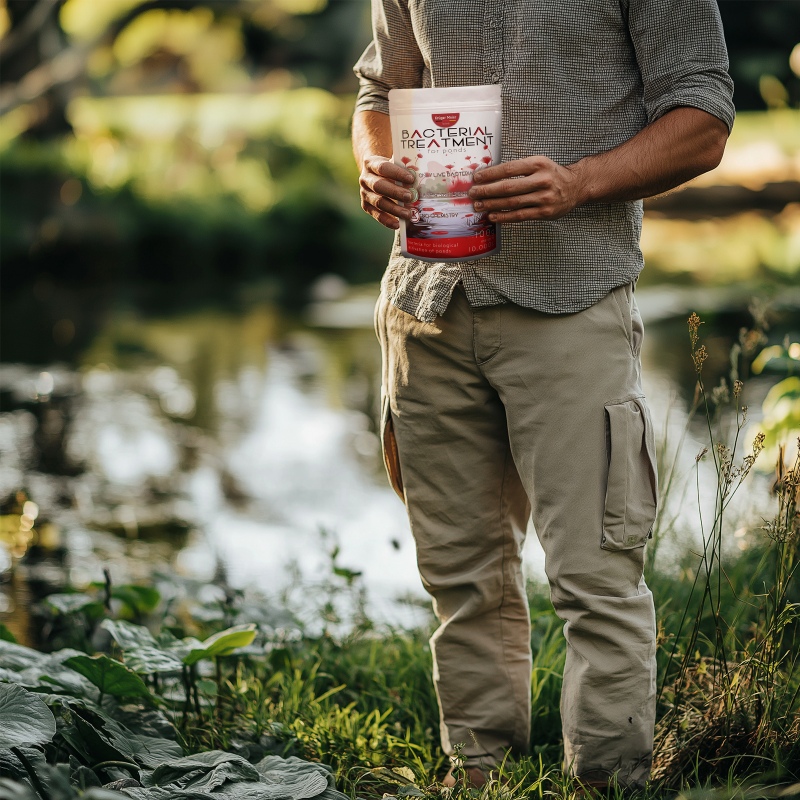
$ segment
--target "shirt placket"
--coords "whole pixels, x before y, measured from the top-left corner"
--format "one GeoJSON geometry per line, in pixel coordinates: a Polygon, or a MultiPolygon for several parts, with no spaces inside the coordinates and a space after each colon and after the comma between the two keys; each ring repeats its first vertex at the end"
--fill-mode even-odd
{"type": "Polygon", "coordinates": [[[483,57],[484,71],[483,78],[485,84],[496,84],[502,82],[504,76],[503,61],[503,2],[499,0],[487,0],[484,4],[483,37],[483,57]]]}

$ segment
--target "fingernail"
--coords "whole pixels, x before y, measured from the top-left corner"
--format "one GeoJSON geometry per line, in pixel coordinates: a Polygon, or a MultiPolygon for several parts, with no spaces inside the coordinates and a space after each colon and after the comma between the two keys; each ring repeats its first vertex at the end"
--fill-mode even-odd
{"type": "Polygon", "coordinates": [[[484,206],[483,202],[477,201],[474,204],[474,208],[477,210],[482,210],[484,206]]]}
{"type": "Polygon", "coordinates": [[[411,192],[404,192],[403,195],[403,200],[407,202],[412,200],[412,196],[411,192]]]}
{"type": "Polygon", "coordinates": [[[489,220],[493,222],[497,220],[497,215],[495,214],[489,214],[488,217],[489,220]]]}

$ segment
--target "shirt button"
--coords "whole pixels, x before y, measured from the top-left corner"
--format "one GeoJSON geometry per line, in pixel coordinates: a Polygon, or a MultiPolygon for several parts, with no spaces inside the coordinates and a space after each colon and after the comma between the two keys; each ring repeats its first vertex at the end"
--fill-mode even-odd
{"type": "Polygon", "coordinates": [[[489,77],[492,82],[498,82],[500,78],[500,76],[498,72],[492,72],[489,77]]]}

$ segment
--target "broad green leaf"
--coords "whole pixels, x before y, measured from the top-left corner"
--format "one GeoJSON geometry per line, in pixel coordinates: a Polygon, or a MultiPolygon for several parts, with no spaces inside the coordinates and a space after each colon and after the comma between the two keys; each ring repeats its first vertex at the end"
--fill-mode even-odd
{"type": "Polygon", "coordinates": [[[226,785],[244,782],[258,782],[261,776],[255,767],[240,756],[217,750],[213,750],[184,757],[173,762],[161,764],[152,773],[144,777],[145,786],[152,787],[156,786],[186,791],[191,790],[198,792],[212,792],[226,785]]]}
{"type": "Polygon", "coordinates": [[[120,648],[124,651],[144,646],[157,647],[157,643],[151,632],[145,626],[133,624],[129,622],[118,620],[105,619],[101,622],[100,627],[108,631],[120,648]]]}
{"type": "Polygon", "coordinates": [[[184,664],[191,665],[203,659],[227,655],[239,648],[251,644],[256,634],[256,626],[252,624],[246,624],[232,627],[216,634],[203,641],[199,648],[194,648],[183,658],[184,664]]]}
{"type": "Polygon", "coordinates": [[[135,615],[139,615],[151,612],[157,607],[161,599],[161,595],[155,588],[128,584],[112,586],[111,593],[112,598],[121,601],[124,610],[135,615]]]}
{"type": "Polygon", "coordinates": [[[78,706],[74,704],[70,706],[73,724],[69,730],[59,730],[76,750],[90,754],[92,763],[105,760],[120,760],[138,764],[148,768],[153,768],[164,762],[169,762],[183,755],[183,751],[177,742],[162,738],[143,735],[135,733],[122,723],[112,718],[102,711],[78,706]]]}
{"type": "Polygon", "coordinates": [[[102,603],[93,596],[81,593],[50,594],[45,600],[48,605],[59,614],[68,615],[80,612],[90,613],[93,616],[102,615],[104,608],[102,603]]]}
{"type": "MultiPolygon", "coordinates": [[[[13,778],[17,780],[26,780],[28,776],[27,770],[17,755],[9,749],[0,749],[0,775],[13,778]]],[[[47,762],[43,750],[35,746],[24,746],[15,749],[22,753],[28,762],[38,772],[43,767],[47,766],[47,762]]]]}
{"type": "Polygon", "coordinates": [[[46,656],[45,655],[27,647],[0,639],[0,668],[3,668],[15,671],[19,671],[42,662],[46,656]]]}
{"type": "Polygon", "coordinates": [[[28,744],[44,744],[52,739],[56,731],[55,717],[45,703],[38,697],[19,686],[11,684],[0,684],[0,748],[17,747],[28,744]]]}
{"type": "Polygon", "coordinates": [[[181,671],[183,664],[180,657],[160,647],[148,629],[142,626],[122,621],[105,619],[100,625],[110,633],[124,653],[125,665],[134,671],[141,674],[148,674],[181,671]]]}
{"type": "Polygon", "coordinates": [[[17,640],[13,633],[9,630],[7,626],[1,623],[0,624],[0,640],[1,640],[13,643],[17,643],[17,640]]]}
{"type": "Polygon", "coordinates": [[[46,689],[50,692],[68,695],[79,698],[97,699],[97,689],[82,675],[64,665],[65,661],[74,656],[81,656],[86,655],[77,650],[68,648],[49,654],[42,654],[40,661],[20,672],[20,684],[37,690],[46,689]]]}
{"type": "Polygon", "coordinates": [[[36,792],[31,788],[25,784],[4,778],[0,778],[0,798],[3,800],[41,800],[36,792]]]}
{"type": "Polygon", "coordinates": [[[166,673],[179,672],[183,669],[183,662],[173,654],[157,648],[147,647],[143,647],[125,652],[125,664],[133,671],[140,674],[166,673]]]}
{"type": "Polygon", "coordinates": [[[83,655],[71,657],[64,664],[84,676],[104,694],[108,694],[118,697],[152,697],[151,693],[137,674],[119,662],[104,655],[92,657],[83,655]]]}

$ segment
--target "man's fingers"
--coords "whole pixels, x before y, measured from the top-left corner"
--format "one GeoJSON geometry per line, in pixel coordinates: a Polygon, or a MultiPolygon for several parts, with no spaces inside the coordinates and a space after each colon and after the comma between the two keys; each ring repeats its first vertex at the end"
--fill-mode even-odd
{"type": "Polygon", "coordinates": [[[505,198],[488,199],[475,202],[474,206],[477,211],[488,211],[486,212],[513,210],[523,208],[537,207],[546,204],[547,198],[540,192],[536,192],[505,198]]]}
{"type": "Polygon", "coordinates": [[[362,187],[373,192],[378,195],[392,198],[401,202],[410,202],[413,198],[411,191],[387,179],[372,173],[367,172],[362,176],[361,181],[362,187]]]}
{"type": "Polygon", "coordinates": [[[474,175],[474,183],[485,184],[503,179],[529,175],[540,169],[543,164],[547,159],[535,157],[530,158],[514,160],[497,165],[477,170],[474,175]]]}
{"type": "Polygon", "coordinates": [[[498,212],[492,212],[489,216],[490,221],[503,224],[510,223],[541,219],[556,219],[564,215],[557,212],[548,206],[541,206],[537,207],[527,208],[512,211],[498,212]]]}
{"type": "Polygon", "coordinates": [[[395,203],[390,199],[374,192],[363,192],[363,198],[366,203],[376,208],[380,211],[388,213],[396,217],[401,217],[405,219],[410,219],[412,215],[411,210],[395,203]]]}
{"type": "Polygon", "coordinates": [[[364,202],[362,205],[363,210],[375,219],[381,224],[390,229],[395,230],[399,229],[400,224],[397,218],[385,212],[384,212],[368,203],[364,202]]]}
{"type": "Polygon", "coordinates": [[[497,181],[488,185],[474,186],[469,190],[469,196],[473,199],[511,197],[542,189],[549,185],[550,179],[543,176],[531,176],[523,178],[497,181]]]}
{"type": "Polygon", "coordinates": [[[388,159],[372,157],[366,160],[364,165],[370,171],[380,176],[393,181],[401,181],[408,184],[413,184],[415,180],[414,174],[411,170],[398,166],[388,159]]]}

